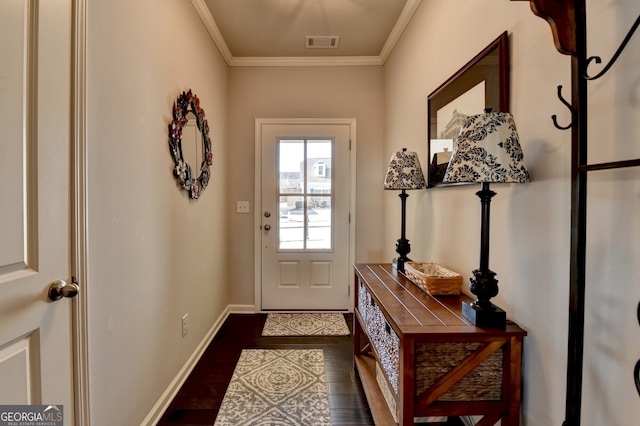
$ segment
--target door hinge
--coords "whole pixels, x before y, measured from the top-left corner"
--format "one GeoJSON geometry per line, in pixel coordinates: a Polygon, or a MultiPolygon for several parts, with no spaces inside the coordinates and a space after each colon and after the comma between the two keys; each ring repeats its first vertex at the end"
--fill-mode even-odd
{"type": "Polygon", "coordinates": [[[352,142],[353,141],[349,140],[349,151],[351,151],[352,147],[352,142]]]}
{"type": "Polygon", "coordinates": [[[351,285],[348,285],[348,297],[350,297],[350,293],[351,285]]]}

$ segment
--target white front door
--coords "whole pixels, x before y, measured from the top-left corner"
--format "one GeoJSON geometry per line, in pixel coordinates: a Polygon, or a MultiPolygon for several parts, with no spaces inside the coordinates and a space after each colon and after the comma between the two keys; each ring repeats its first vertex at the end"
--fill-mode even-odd
{"type": "Polygon", "coordinates": [[[261,199],[256,213],[260,215],[261,297],[261,310],[347,310],[349,306],[350,260],[350,123],[337,124],[300,122],[292,124],[262,123],[260,138],[261,177],[260,184],[261,199]]]}
{"type": "Polygon", "coordinates": [[[0,223],[0,389],[0,405],[51,405],[63,411],[64,425],[73,425],[73,401],[71,300],[66,297],[53,303],[48,296],[49,283],[59,280],[70,281],[70,209],[71,47],[71,2],[67,0],[0,0],[0,223]]]}

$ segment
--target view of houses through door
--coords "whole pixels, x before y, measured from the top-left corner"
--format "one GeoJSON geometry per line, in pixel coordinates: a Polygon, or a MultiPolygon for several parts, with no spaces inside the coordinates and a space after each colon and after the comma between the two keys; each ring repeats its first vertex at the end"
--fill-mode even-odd
{"type": "Polygon", "coordinates": [[[48,297],[50,284],[71,283],[71,177],[71,69],[72,9],[70,0],[44,1],[4,1],[0,2],[0,48],[3,63],[0,78],[0,135],[0,203],[2,210],[0,225],[0,318],[0,405],[51,405],[48,419],[58,420],[61,412],[66,426],[74,423],[73,389],[72,316],[71,304],[75,286],[68,286],[61,292],[66,296],[55,302],[48,297]]]}
{"type": "Polygon", "coordinates": [[[257,135],[261,160],[260,169],[260,204],[256,203],[260,235],[257,240],[260,245],[260,306],[262,310],[345,310],[349,309],[350,283],[350,204],[350,145],[351,127],[349,123],[311,122],[277,123],[262,122],[257,135]]]}

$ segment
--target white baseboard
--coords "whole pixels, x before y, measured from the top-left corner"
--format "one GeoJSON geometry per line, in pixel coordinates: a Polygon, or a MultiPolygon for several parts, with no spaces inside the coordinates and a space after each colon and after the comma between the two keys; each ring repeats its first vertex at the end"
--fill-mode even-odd
{"type": "Polygon", "coordinates": [[[242,313],[250,313],[245,310],[245,305],[229,305],[220,315],[206,334],[195,350],[161,396],[144,420],[142,421],[141,426],[149,426],[156,425],[171,403],[211,342],[230,313],[235,313],[237,309],[242,311],[242,313]]]}
{"type": "Polygon", "coordinates": [[[255,306],[256,305],[229,305],[226,309],[230,312],[228,313],[241,314],[253,314],[257,312],[255,306]]]}

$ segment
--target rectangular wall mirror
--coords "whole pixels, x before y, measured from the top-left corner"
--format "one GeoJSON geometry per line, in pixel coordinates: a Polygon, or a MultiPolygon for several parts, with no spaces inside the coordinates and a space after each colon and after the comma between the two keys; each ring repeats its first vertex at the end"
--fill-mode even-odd
{"type": "Polygon", "coordinates": [[[496,112],[509,112],[509,69],[508,36],[506,31],[495,40],[428,96],[428,145],[427,150],[428,158],[427,187],[450,185],[442,182],[448,162],[451,157],[463,119],[467,116],[482,113],[487,107],[496,112]]]}

